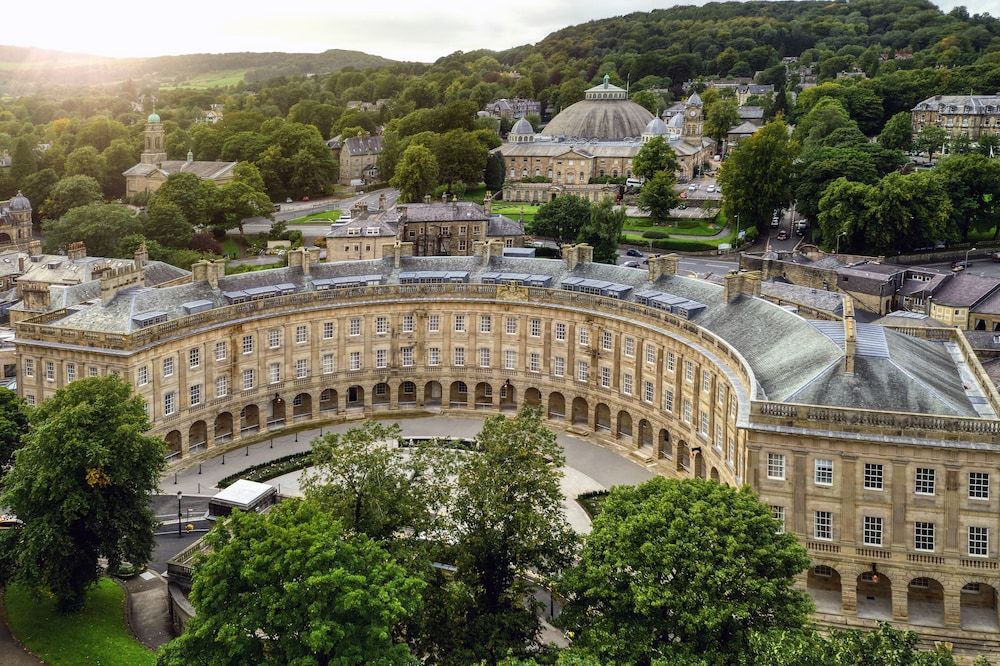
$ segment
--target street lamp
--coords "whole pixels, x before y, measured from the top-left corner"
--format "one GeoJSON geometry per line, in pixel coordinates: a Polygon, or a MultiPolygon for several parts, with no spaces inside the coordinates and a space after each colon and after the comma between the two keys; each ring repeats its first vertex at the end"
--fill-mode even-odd
{"type": "Polygon", "coordinates": [[[847,232],[841,232],[837,235],[836,244],[836,250],[835,254],[839,255],[839,251],[840,239],[841,237],[846,235],[847,232]]]}
{"type": "Polygon", "coordinates": [[[976,250],[978,248],[972,247],[966,251],[965,257],[964,268],[968,268],[969,262],[969,255],[971,252],[976,250]]]}
{"type": "Polygon", "coordinates": [[[178,513],[178,522],[177,524],[178,538],[182,538],[182,512],[181,503],[183,495],[182,491],[177,491],[178,513]]]}

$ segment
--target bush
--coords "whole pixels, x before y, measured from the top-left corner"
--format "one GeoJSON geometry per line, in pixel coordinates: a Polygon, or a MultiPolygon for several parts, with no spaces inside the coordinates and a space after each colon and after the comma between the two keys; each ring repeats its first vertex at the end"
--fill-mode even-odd
{"type": "Polygon", "coordinates": [[[467,190],[467,186],[464,182],[458,181],[451,184],[450,195],[461,198],[465,194],[467,190]]]}
{"type": "Polygon", "coordinates": [[[745,242],[752,242],[756,240],[759,236],[759,229],[756,227],[751,227],[747,229],[744,238],[745,242]]]}
{"type": "Polygon", "coordinates": [[[669,239],[653,240],[652,245],[656,248],[690,252],[716,250],[717,248],[716,244],[710,242],[685,239],[669,239]]]}
{"type": "Polygon", "coordinates": [[[223,255],[222,245],[211,233],[201,232],[194,235],[189,243],[189,248],[194,251],[219,255],[223,255]]]}
{"type": "Polygon", "coordinates": [[[654,230],[645,231],[642,235],[642,238],[647,239],[662,239],[669,238],[669,234],[667,232],[654,230]]]}
{"type": "Polygon", "coordinates": [[[291,472],[300,470],[312,465],[312,451],[307,451],[284,456],[265,463],[251,466],[241,471],[223,478],[217,484],[220,489],[225,488],[240,479],[262,482],[291,472]]]}
{"type": "Polygon", "coordinates": [[[552,180],[544,176],[538,176],[533,176],[521,178],[519,182],[526,183],[548,183],[552,180]]]}
{"type": "Polygon", "coordinates": [[[577,498],[578,503],[582,506],[588,515],[592,520],[600,514],[602,505],[609,494],[609,490],[600,490],[581,493],[577,498]]]}

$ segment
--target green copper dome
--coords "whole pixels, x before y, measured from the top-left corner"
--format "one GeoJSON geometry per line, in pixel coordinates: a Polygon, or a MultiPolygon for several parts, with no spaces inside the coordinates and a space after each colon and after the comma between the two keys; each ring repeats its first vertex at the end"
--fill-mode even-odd
{"type": "Polygon", "coordinates": [[[159,115],[155,112],[153,112],[148,116],[147,121],[149,123],[159,123],[161,120],[159,115]]]}

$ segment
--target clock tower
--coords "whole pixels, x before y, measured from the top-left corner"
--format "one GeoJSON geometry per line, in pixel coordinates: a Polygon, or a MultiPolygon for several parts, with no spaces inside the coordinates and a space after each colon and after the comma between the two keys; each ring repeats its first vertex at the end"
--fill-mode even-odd
{"type": "Polygon", "coordinates": [[[686,144],[700,147],[702,143],[703,133],[703,103],[697,93],[693,93],[685,104],[682,138],[686,144]]]}

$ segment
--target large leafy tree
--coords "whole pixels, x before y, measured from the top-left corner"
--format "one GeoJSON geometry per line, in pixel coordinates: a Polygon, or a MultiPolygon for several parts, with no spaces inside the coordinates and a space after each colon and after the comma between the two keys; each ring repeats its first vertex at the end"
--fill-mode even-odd
{"type": "Polygon", "coordinates": [[[35,223],[40,222],[42,204],[48,199],[53,188],[60,180],[54,169],[46,168],[31,174],[24,178],[21,184],[22,193],[28,198],[32,205],[32,218],[35,223]]]}
{"type": "Polygon", "coordinates": [[[565,456],[553,433],[545,427],[537,410],[523,409],[514,419],[499,415],[487,419],[476,439],[476,454],[469,456],[456,477],[456,499],[451,514],[454,526],[456,578],[462,592],[454,602],[458,609],[455,626],[461,631],[464,658],[455,663],[476,663],[483,658],[492,664],[510,651],[520,655],[534,641],[539,627],[537,615],[525,600],[532,598],[525,577],[529,571],[542,576],[551,575],[569,563],[574,538],[565,517],[559,481],[565,456]]]}
{"type": "Polygon", "coordinates": [[[51,590],[61,611],[78,611],[84,603],[86,590],[99,579],[98,558],[106,558],[112,570],[123,562],[146,563],[152,554],[156,521],[149,504],[150,496],[156,492],[164,460],[164,441],[144,434],[150,427],[141,399],[133,394],[129,386],[114,375],[104,377],[80,379],[60,389],[35,410],[12,470],[5,476],[0,505],[9,506],[25,523],[21,529],[16,566],[19,579],[51,590]]]}
{"type": "Polygon", "coordinates": [[[870,248],[881,254],[907,251],[918,247],[931,246],[941,240],[952,240],[952,229],[948,226],[952,215],[952,204],[935,174],[926,171],[905,175],[897,172],[889,174],[879,182],[875,189],[871,191],[866,202],[876,222],[888,236],[888,244],[870,248]]]}
{"type": "Polygon", "coordinates": [[[540,207],[535,217],[532,228],[534,234],[545,237],[554,238],[563,243],[571,243],[576,241],[582,227],[590,217],[591,205],[586,199],[572,195],[558,197],[540,207]]]}
{"type": "Polygon", "coordinates": [[[657,173],[662,171],[675,172],[678,166],[675,153],[663,137],[657,136],[644,143],[633,160],[633,173],[640,178],[651,178],[657,173]]]}
{"type": "Polygon", "coordinates": [[[156,199],[148,208],[145,220],[142,226],[142,233],[148,239],[153,240],[166,247],[179,248],[187,246],[193,235],[193,228],[186,218],[180,207],[168,199],[156,199]]]}
{"type": "Polygon", "coordinates": [[[938,163],[933,171],[938,177],[952,204],[952,225],[962,240],[967,241],[971,230],[986,232],[995,228],[994,237],[1000,237],[1000,162],[977,153],[949,156],[938,163]]]}
{"type": "Polygon", "coordinates": [[[911,116],[910,112],[900,112],[891,117],[886,123],[884,127],[878,136],[878,140],[879,144],[886,148],[907,151],[913,149],[913,138],[911,116]]]}
{"type": "Polygon", "coordinates": [[[103,158],[96,148],[89,146],[83,146],[70,152],[66,159],[65,166],[65,171],[67,176],[82,175],[91,177],[100,181],[106,175],[106,165],[103,158]]]}
{"type": "Polygon", "coordinates": [[[787,127],[783,121],[779,119],[768,124],[739,144],[723,164],[719,178],[725,192],[725,206],[731,217],[738,215],[744,228],[755,225],[763,232],[774,209],[785,206],[791,200],[792,182],[792,163],[794,151],[789,141],[787,127]]]}
{"type": "Polygon", "coordinates": [[[188,223],[194,228],[209,223],[218,205],[218,189],[214,182],[203,180],[193,173],[181,172],[169,175],[164,183],[156,190],[151,199],[151,205],[160,202],[170,202],[180,209],[188,223]]]}
{"type": "Polygon", "coordinates": [[[875,224],[867,207],[867,199],[874,188],[870,184],[855,182],[840,176],[826,187],[819,202],[817,220],[823,244],[830,250],[839,246],[840,251],[865,252],[865,248],[888,244],[888,239],[882,228],[875,224]],[[843,236],[838,245],[837,238],[843,236]]]}
{"type": "MultiPolygon", "coordinates": [[[[53,185],[49,191],[48,197],[41,206],[40,212],[43,219],[57,219],[61,217],[72,208],[102,201],[103,195],[100,183],[95,178],[79,175],[81,176],[71,176],[61,179],[53,185]]],[[[32,202],[35,207],[39,204],[32,202]]]]}
{"type": "MultiPolygon", "coordinates": [[[[912,631],[897,630],[885,622],[880,622],[876,631],[833,630],[828,637],[811,630],[772,631],[755,634],[751,640],[751,649],[741,663],[748,664],[767,664],[771,666],[956,666],[955,658],[947,647],[938,644],[933,650],[923,651],[917,649],[919,635],[912,631]]],[[[988,666],[989,661],[981,662],[977,660],[976,665],[988,666]]]]}
{"type": "Polygon", "coordinates": [[[675,179],[672,172],[660,171],[645,182],[638,196],[637,202],[639,207],[649,212],[651,217],[655,224],[663,224],[668,220],[672,209],[679,205],[680,198],[674,187],[675,179]]]}
{"type": "MultiPolygon", "coordinates": [[[[857,130],[857,124],[853,121],[841,102],[832,97],[823,97],[800,120],[793,133],[793,137],[807,147],[821,143],[823,139],[838,129],[852,129],[857,130]]],[[[863,141],[864,136],[860,135],[863,141]]]]}
{"type": "Polygon", "coordinates": [[[212,553],[195,564],[191,599],[197,611],[181,636],[161,649],[157,660],[158,666],[280,664],[363,666],[371,663],[389,666],[417,663],[399,637],[399,623],[420,606],[421,581],[412,577],[372,540],[361,534],[348,534],[337,520],[308,501],[288,500],[265,515],[237,512],[205,537],[212,553]]]}
{"type": "Polygon", "coordinates": [[[862,150],[847,148],[818,147],[804,152],[796,164],[797,174],[795,181],[795,199],[798,213],[803,217],[810,220],[817,220],[820,199],[829,184],[838,178],[843,177],[855,182],[872,184],[878,181],[879,175],[874,160],[870,154],[862,150]]]}
{"type": "Polygon", "coordinates": [[[421,202],[424,196],[430,194],[437,183],[439,170],[437,160],[431,150],[421,145],[411,145],[406,148],[395,168],[395,172],[390,181],[391,185],[400,190],[400,202],[421,202]]]}
{"type": "Polygon", "coordinates": [[[738,104],[735,99],[726,97],[718,100],[708,108],[705,119],[704,131],[706,135],[721,143],[726,137],[729,130],[740,123],[740,118],[738,110],[738,104]]]}
{"type": "Polygon", "coordinates": [[[241,180],[235,180],[218,188],[217,195],[221,204],[213,221],[215,226],[225,229],[239,228],[241,233],[243,229],[242,224],[246,218],[261,216],[270,219],[273,215],[273,206],[266,193],[257,189],[241,180]]]}
{"type": "Polygon", "coordinates": [[[15,452],[22,446],[22,438],[26,434],[28,426],[27,408],[23,400],[16,393],[5,388],[0,388],[0,489],[2,489],[2,477],[13,462],[15,452]]]}
{"type": "Polygon", "coordinates": [[[494,192],[500,191],[503,187],[505,180],[505,164],[502,156],[499,152],[495,152],[488,155],[483,177],[487,190],[494,192]]]}
{"type": "Polygon", "coordinates": [[[120,239],[124,236],[142,231],[143,219],[126,207],[116,204],[95,203],[73,208],[57,220],[44,219],[42,227],[44,241],[43,245],[47,252],[56,252],[74,242],[81,241],[85,243],[89,255],[101,257],[115,257],[120,239]]]}
{"type": "Polygon", "coordinates": [[[626,219],[626,212],[624,206],[616,206],[611,197],[605,197],[598,203],[591,206],[590,217],[581,227],[578,234],[578,241],[590,244],[594,249],[594,261],[600,263],[617,264],[617,250],[626,219]]]}
{"type": "Polygon", "coordinates": [[[944,129],[934,126],[929,126],[920,131],[913,139],[913,148],[919,152],[927,152],[929,160],[933,160],[934,155],[940,151],[947,140],[948,136],[944,129]]]}
{"type": "Polygon", "coordinates": [[[794,588],[792,577],[810,564],[807,554],[791,534],[779,533],[779,525],[748,487],[738,491],[708,480],[671,480],[656,478],[639,486],[614,488],[604,503],[576,566],[566,572],[563,581],[569,599],[562,620],[577,632],[576,645],[597,655],[603,663],[647,665],[659,659],[664,663],[733,664],[748,650],[751,634],[777,627],[799,628],[807,621],[811,605],[803,593],[794,588]]]}

